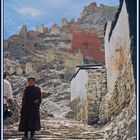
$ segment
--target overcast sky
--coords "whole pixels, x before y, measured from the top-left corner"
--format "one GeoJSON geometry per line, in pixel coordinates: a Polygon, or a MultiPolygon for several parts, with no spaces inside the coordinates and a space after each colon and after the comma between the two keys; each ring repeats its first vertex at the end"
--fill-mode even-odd
{"type": "MultiPolygon", "coordinates": [[[[69,20],[73,18],[77,19],[82,11],[85,5],[91,4],[89,3],[93,2],[93,0],[3,0],[4,2],[4,38],[6,38],[14,34],[18,34],[22,25],[25,24],[27,25],[28,30],[33,28],[37,26],[38,25],[43,24],[49,27],[54,23],[58,24],[58,26],[61,22],[62,17],[63,18],[67,18],[69,20]]],[[[97,4],[98,5],[103,4],[111,6],[118,6],[119,4],[119,0],[94,0],[97,4]]]]}

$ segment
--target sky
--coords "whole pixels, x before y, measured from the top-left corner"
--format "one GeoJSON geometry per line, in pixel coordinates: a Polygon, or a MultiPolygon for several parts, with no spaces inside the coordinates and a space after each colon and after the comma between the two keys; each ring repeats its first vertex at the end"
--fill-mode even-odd
{"type": "Polygon", "coordinates": [[[89,5],[93,1],[97,3],[98,7],[100,4],[104,4],[110,6],[118,6],[119,4],[119,0],[3,0],[4,7],[3,5],[4,16],[3,19],[4,19],[3,23],[4,29],[4,38],[7,39],[10,35],[19,34],[19,32],[21,28],[22,25],[26,25],[28,30],[34,29],[37,26],[41,24],[43,24],[48,27],[55,23],[58,25],[62,24],[61,23],[61,19],[63,18],[67,18],[68,21],[73,18],[78,19],[85,5],[89,5]]]}

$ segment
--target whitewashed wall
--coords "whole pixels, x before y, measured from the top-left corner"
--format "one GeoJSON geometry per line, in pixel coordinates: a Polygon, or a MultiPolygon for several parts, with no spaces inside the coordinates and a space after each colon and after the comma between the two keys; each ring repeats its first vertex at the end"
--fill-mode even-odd
{"type": "Polygon", "coordinates": [[[72,101],[78,97],[80,97],[80,99],[81,101],[85,99],[86,97],[87,90],[86,85],[88,81],[88,72],[87,74],[86,70],[80,70],[76,76],[76,77],[72,79],[71,84],[71,101],[72,101]]]}
{"type": "Polygon", "coordinates": [[[109,34],[111,26],[111,23],[109,22],[108,21],[106,30],[105,39],[105,59],[107,71],[107,77],[108,87],[108,91],[110,92],[114,89],[115,81],[116,81],[119,74],[127,60],[130,53],[130,41],[129,30],[129,26],[128,15],[125,2],[124,2],[116,25],[113,31],[109,42],[108,38],[109,40],[109,34]]]}

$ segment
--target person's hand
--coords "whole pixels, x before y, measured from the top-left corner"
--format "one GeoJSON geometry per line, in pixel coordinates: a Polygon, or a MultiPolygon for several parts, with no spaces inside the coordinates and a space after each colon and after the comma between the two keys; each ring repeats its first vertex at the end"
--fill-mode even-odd
{"type": "Polygon", "coordinates": [[[39,99],[38,99],[34,101],[35,104],[39,103],[39,99]]]}

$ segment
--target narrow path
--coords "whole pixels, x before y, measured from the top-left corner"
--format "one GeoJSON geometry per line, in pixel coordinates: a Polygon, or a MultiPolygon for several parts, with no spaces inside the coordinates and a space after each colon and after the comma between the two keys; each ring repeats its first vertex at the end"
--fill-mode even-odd
{"type": "MultiPolygon", "coordinates": [[[[87,125],[77,121],[73,120],[69,120],[65,118],[50,118],[52,119],[42,120],[41,121],[41,125],[42,127],[40,131],[35,133],[37,134],[35,136],[37,140],[76,140],[74,139],[81,140],[88,140],[86,139],[93,140],[105,140],[104,135],[105,137],[105,133],[100,131],[99,130],[87,125]]],[[[15,124],[4,128],[4,140],[21,140],[23,133],[17,131],[18,125],[18,123],[15,124]]]]}

